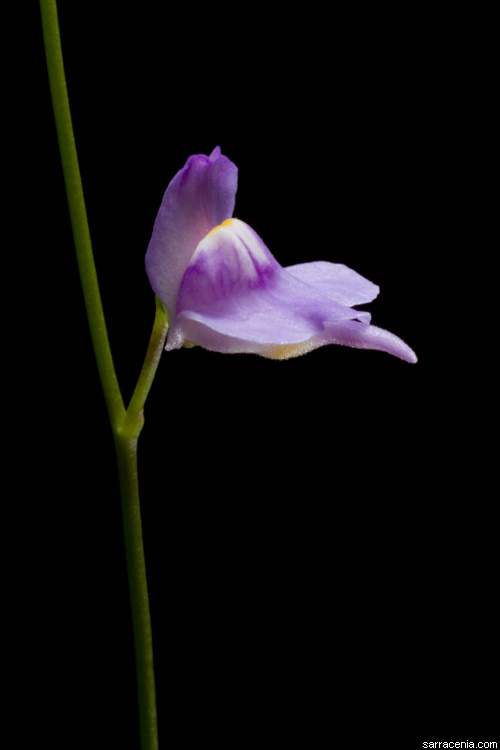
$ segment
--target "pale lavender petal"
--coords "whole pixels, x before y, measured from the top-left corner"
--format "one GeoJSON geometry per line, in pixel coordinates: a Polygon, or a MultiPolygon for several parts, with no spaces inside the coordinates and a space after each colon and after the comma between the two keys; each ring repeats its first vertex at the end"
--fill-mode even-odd
{"type": "MultiPolygon", "coordinates": [[[[240,353],[255,354],[272,359],[285,359],[301,355],[321,346],[321,344],[313,344],[314,337],[305,341],[294,344],[282,345],[277,345],[270,343],[262,343],[232,336],[222,334],[209,325],[185,316],[182,322],[182,329],[186,342],[191,342],[210,351],[229,354],[240,353]]],[[[171,346],[168,341],[165,349],[169,350],[176,347],[171,346]]]]}
{"type": "Polygon", "coordinates": [[[335,323],[325,323],[324,330],[317,334],[297,343],[281,344],[263,343],[243,338],[244,332],[240,337],[225,335],[211,327],[212,321],[203,322],[185,316],[183,323],[183,332],[187,341],[194,342],[205,349],[221,353],[248,353],[260,355],[271,359],[282,360],[300,356],[321,347],[333,344],[382,351],[395,356],[409,363],[417,363],[417,358],[413,350],[395,335],[383,329],[356,321],[346,321],[335,323]]]}
{"type": "Polygon", "coordinates": [[[321,332],[297,343],[282,344],[264,343],[245,339],[243,330],[240,337],[225,335],[212,327],[213,321],[206,320],[204,324],[201,320],[185,317],[183,321],[183,333],[186,339],[208,350],[223,353],[248,353],[257,354],[272,359],[282,360],[300,356],[321,347],[332,344],[343,345],[353,348],[361,348],[382,351],[395,356],[409,363],[417,363],[417,357],[411,348],[395,335],[383,329],[354,320],[331,323],[326,322],[321,332]]]}
{"type": "Polygon", "coordinates": [[[193,322],[200,323],[207,339],[206,328],[218,332],[220,341],[217,349],[217,337],[211,337],[211,345],[206,347],[220,351],[227,351],[228,337],[246,342],[246,351],[253,351],[261,345],[276,347],[302,344],[324,331],[324,321],[369,320],[369,314],[360,312],[338,303],[315,287],[301,281],[281,267],[255,232],[243,222],[233,219],[227,221],[204,238],[196,250],[182,280],[177,301],[177,317],[169,334],[167,349],[180,348],[186,339],[205,345],[192,336],[193,322]]]}
{"type": "Polygon", "coordinates": [[[237,186],[237,167],[216,148],[209,156],[201,154],[190,156],[185,165],[175,176],[167,187],[155,223],[146,256],[146,269],[152,288],[168,309],[172,320],[175,316],[177,294],[182,277],[198,244],[209,231],[233,215],[237,186]]]}
{"type": "Polygon", "coordinates": [[[286,270],[300,280],[317,288],[336,302],[349,306],[371,302],[379,293],[379,287],[343,264],[336,264],[323,261],[318,261],[286,267],[286,270]]]}

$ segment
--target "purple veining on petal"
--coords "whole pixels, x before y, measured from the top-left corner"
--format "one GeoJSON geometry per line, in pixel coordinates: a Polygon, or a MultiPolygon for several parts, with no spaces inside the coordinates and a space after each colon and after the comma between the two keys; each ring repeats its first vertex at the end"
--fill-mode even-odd
{"type": "Polygon", "coordinates": [[[208,307],[213,310],[227,304],[228,299],[232,305],[237,296],[254,289],[263,288],[271,284],[273,276],[280,266],[264,245],[254,247],[253,254],[243,236],[249,232],[257,238],[252,229],[237,220],[232,220],[209,234],[198,246],[184,275],[179,291],[177,306],[179,312],[188,309],[200,309],[208,307]]]}

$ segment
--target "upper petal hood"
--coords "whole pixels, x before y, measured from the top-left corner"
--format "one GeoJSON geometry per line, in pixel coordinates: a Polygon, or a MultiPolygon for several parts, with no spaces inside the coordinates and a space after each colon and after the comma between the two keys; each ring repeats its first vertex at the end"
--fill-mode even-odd
{"type": "Polygon", "coordinates": [[[184,273],[198,244],[210,230],[232,216],[237,188],[237,167],[216,148],[209,156],[201,154],[190,156],[185,165],[175,176],[166,189],[155,223],[146,255],[146,270],[153,290],[166,306],[172,319],[176,313],[177,293],[184,273]]]}

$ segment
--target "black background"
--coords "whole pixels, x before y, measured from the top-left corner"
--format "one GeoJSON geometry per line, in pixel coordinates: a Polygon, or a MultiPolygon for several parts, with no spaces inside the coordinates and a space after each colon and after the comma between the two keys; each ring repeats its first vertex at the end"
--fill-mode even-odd
{"type": "MultiPolygon", "coordinates": [[[[96,263],[116,367],[125,400],[129,399],[142,363],[154,316],[154,298],[144,271],[144,256],[163,191],[191,153],[209,153],[217,145],[240,169],[235,216],[251,224],[283,266],[308,260],[343,262],[382,287],[380,297],[369,306],[374,324],[398,334],[416,351],[420,362],[413,366],[384,354],[330,346],[285,363],[244,355],[222,356],[196,348],[164,354],[149,398],[139,448],[142,507],[153,628],[161,742],[178,748],[213,741],[224,747],[295,742],[304,747],[345,742],[416,748],[425,739],[495,739],[492,499],[483,486],[485,453],[476,447],[482,436],[473,427],[484,394],[470,387],[471,357],[485,364],[466,330],[457,328],[454,302],[464,283],[455,276],[469,229],[457,199],[466,180],[464,156],[459,161],[456,92],[463,79],[454,55],[452,22],[433,13],[406,12],[400,16],[356,7],[327,17],[314,6],[277,15],[269,4],[231,12],[218,5],[161,12],[158,4],[58,3],[69,93],[96,263]]],[[[67,747],[68,732],[88,747],[138,748],[132,637],[113,445],[93,357],[75,261],[45,67],[40,23],[35,4],[28,17],[20,70],[27,96],[22,101],[18,238],[14,258],[27,313],[21,336],[29,355],[21,404],[29,407],[18,441],[23,453],[36,433],[36,455],[18,475],[21,495],[36,541],[25,561],[30,645],[41,666],[33,671],[32,693],[49,698],[39,731],[52,736],[54,747],[67,747]]]]}

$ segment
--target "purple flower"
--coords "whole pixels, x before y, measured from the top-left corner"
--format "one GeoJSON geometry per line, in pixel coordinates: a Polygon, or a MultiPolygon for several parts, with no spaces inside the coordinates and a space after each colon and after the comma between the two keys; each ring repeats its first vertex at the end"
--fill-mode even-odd
{"type": "Polygon", "coordinates": [[[192,155],[168,186],[156,219],[146,256],[146,270],[154,291],[169,311],[170,323],[166,349],[170,350],[194,343],[212,351],[227,353],[248,352],[275,359],[283,359],[300,355],[327,344],[339,344],[352,347],[381,350],[412,363],[417,361],[416,355],[402,340],[389,332],[371,325],[369,312],[353,310],[352,306],[370,302],[378,295],[379,288],[344,265],[319,261],[282,268],[257,234],[245,223],[232,217],[237,187],[237,167],[217,148],[209,155],[192,155]]]}

